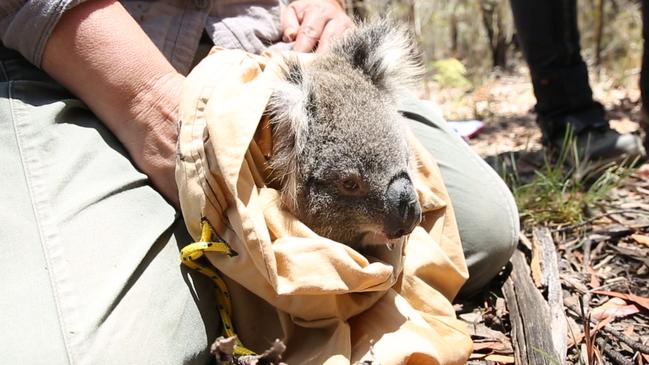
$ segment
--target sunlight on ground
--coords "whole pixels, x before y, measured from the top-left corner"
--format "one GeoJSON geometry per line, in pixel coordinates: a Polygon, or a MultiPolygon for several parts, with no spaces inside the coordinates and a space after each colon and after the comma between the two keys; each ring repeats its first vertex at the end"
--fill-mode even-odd
{"type": "MultiPolygon", "coordinates": [[[[540,134],[535,122],[536,116],[534,112],[535,99],[526,67],[520,67],[513,71],[506,73],[495,73],[483,84],[470,90],[459,88],[441,87],[433,81],[429,81],[427,85],[421,89],[420,96],[424,99],[431,100],[439,105],[447,120],[466,120],[477,119],[486,123],[485,129],[475,138],[469,141],[472,148],[482,156],[494,156],[505,152],[526,150],[533,151],[541,149],[540,134]]],[[[602,102],[607,110],[611,126],[622,133],[638,132],[640,116],[640,93],[637,80],[638,72],[630,72],[623,86],[615,85],[605,77],[591,77],[591,85],[596,100],[602,102]]]]}

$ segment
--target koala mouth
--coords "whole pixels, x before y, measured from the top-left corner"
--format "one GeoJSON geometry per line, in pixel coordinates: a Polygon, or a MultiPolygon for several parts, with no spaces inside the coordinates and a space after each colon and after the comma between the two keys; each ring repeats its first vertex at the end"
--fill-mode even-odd
{"type": "Polygon", "coordinates": [[[398,243],[405,239],[405,236],[400,237],[396,238],[389,238],[386,234],[381,231],[370,230],[362,234],[362,237],[360,241],[361,245],[366,246],[385,245],[388,250],[392,250],[395,246],[398,243]]]}

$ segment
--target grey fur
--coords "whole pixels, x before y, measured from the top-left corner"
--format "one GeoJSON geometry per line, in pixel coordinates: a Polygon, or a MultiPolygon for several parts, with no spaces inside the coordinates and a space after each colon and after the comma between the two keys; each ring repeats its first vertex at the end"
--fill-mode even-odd
{"type": "Polygon", "coordinates": [[[309,65],[303,66],[293,59],[287,59],[283,82],[274,92],[268,107],[274,139],[273,154],[270,165],[281,187],[282,200],[295,215],[318,234],[351,245],[361,242],[367,234],[385,238],[395,238],[410,232],[413,228],[406,224],[404,229],[388,228],[400,224],[399,217],[416,214],[418,223],[420,212],[409,173],[411,158],[405,135],[405,123],[398,111],[398,102],[401,91],[416,80],[419,74],[413,43],[403,30],[385,21],[362,24],[309,65]],[[406,201],[411,203],[410,211],[402,206],[406,201]]]}

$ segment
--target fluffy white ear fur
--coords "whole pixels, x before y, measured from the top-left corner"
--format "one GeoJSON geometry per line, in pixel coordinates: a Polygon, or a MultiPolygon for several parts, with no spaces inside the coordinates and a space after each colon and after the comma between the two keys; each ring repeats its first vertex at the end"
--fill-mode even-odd
{"type": "Polygon", "coordinates": [[[374,62],[381,65],[377,68],[383,70],[385,79],[386,87],[395,92],[411,86],[418,80],[422,73],[422,69],[416,56],[416,52],[411,38],[405,30],[400,28],[390,28],[370,57],[375,57],[369,62],[374,62]]]}
{"type": "Polygon", "coordinates": [[[346,35],[342,40],[332,47],[332,52],[344,58],[355,67],[360,69],[372,80],[374,84],[390,93],[398,94],[411,87],[419,79],[423,72],[419,59],[419,55],[413,39],[404,27],[394,24],[387,20],[359,24],[358,29],[346,35]]]}
{"type": "Polygon", "coordinates": [[[273,156],[270,167],[279,175],[275,177],[282,183],[282,198],[285,204],[295,211],[296,207],[297,177],[299,173],[298,168],[298,157],[304,149],[308,127],[307,105],[308,101],[308,83],[297,60],[286,59],[287,66],[284,70],[284,80],[278,82],[274,92],[270,99],[267,110],[270,116],[274,134],[273,156]]]}

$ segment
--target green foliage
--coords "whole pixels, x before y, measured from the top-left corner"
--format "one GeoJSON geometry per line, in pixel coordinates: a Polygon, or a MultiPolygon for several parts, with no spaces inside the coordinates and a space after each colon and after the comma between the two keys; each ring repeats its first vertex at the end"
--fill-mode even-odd
{"type": "Polygon", "coordinates": [[[532,178],[524,182],[518,172],[514,162],[511,170],[504,174],[505,180],[511,188],[516,200],[522,220],[524,225],[575,225],[586,219],[587,210],[606,198],[619,182],[630,175],[631,171],[629,167],[632,163],[599,165],[593,162],[583,160],[578,155],[576,144],[570,133],[566,135],[560,155],[555,158],[545,155],[544,164],[535,174],[532,178]]]}
{"type": "MultiPolygon", "coordinates": [[[[602,68],[612,79],[613,84],[619,86],[625,86],[626,82],[637,83],[637,76],[632,72],[630,76],[628,71],[640,66],[642,51],[642,27],[641,2],[632,0],[618,0],[616,1],[604,1],[602,45],[602,68]]],[[[596,5],[599,0],[578,1],[578,15],[580,28],[581,42],[583,48],[582,55],[589,61],[595,61],[597,16],[596,5]]]]}
{"type": "Polygon", "coordinates": [[[467,75],[467,71],[465,67],[460,61],[455,58],[448,58],[433,62],[431,66],[433,73],[433,80],[443,87],[471,88],[472,84],[466,76],[467,75]]]}

